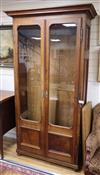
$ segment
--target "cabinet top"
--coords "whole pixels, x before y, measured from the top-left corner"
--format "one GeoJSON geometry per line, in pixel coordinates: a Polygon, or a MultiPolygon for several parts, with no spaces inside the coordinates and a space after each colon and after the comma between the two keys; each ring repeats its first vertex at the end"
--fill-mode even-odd
{"type": "Polygon", "coordinates": [[[35,16],[46,15],[61,14],[68,14],[72,13],[70,14],[75,13],[73,14],[77,13],[75,14],[83,13],[87,14],[90,19],[94,18],[97,14],[95,9],[93,5],[91,4],[81,4],[77,5],[64,6],[60,7],[51,7],[47,8],[33,9],[19,10],[9,11],[5,11],[5,14],[6,12],[9,16],[14,17],[29,16],[35,16]]]}

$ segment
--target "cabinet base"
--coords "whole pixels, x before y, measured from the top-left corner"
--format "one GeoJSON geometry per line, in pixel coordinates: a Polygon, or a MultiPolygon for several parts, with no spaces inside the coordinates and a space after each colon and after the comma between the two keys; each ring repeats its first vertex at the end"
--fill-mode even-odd
{"type": "Polygon", "coordinates": [[[19,156],[23,155],[31,157],[45,161],[56,164],[58,165],[67,167],[76,170],[74,171],[78,171],[80,169],[79,166],[79,165],[72,164],[62,161],[53,159],[39,155],[24,151],[25,150],[21,150],[17,149],[16,151],[19,156]]]}

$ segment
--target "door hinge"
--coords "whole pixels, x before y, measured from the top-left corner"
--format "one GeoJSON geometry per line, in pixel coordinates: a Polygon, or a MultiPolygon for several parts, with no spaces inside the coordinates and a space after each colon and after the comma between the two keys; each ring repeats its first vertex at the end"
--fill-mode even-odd
{"type": "Polygon", "coordinates": [[[80,33],[81,43],[83,40],[83,28],[81,26],[80,33]]]}

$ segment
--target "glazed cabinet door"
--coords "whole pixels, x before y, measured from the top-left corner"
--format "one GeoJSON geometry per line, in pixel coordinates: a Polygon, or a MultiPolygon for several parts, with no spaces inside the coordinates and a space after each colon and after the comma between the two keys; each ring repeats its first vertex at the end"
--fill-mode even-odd
{"type": "Polygon", "coordinates": [[[57,160],[69,163],[75,163],[78,156],[78,152],[79,128],[78,126],[79,122],[79,106],[78,102],[79,84],[79,72],[80,42],[80,36],[81,22],[81,18],[75,18],[62,16],[56,17],[48,20],[46,25],[47,35],[47,56],[46,54],[47,62],[47,80],[46,89],[47,97],[46,102],[47,108],[46,112],[47,118],[47,145],[46,149],[48,157],[57,160]]]}
{"type": "Polygon", "coordinates": [[[18,135],[18,147],[17,151],[21,154],[21,151],[26,151],[31,155],[35,153],[40,155],[44,154],[44,109],[44,103],[43,95],[44,87],[44,54],[44,21],[42,21],[37,18],[26,18],[22,20],[20,19],[17,20],[17,26],[16,28],[18,41],[17,39],[18,45],[18,57],[17,68],[16,70],[18,74],[17,80],[16,78],[17,84],[16,82],[18,89],[16,90],[16,94],[18,109],[17,125],[18,135]]]}

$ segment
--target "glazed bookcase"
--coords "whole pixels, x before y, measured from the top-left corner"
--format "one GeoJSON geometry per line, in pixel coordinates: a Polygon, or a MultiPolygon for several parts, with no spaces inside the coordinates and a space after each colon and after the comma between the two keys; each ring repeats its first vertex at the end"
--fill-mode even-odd
{"type": "Polygon", "coordinates": [[[30,156],[51,162],[73,168],[78,170],[80,159],[79,149],[81,145],[81,108],[86,102],[88,72],[88,69],[90,26],[91,19],[96,16],[96,12],[92,4],[86,4],[82,5],[76,5],[70,6],[28,10],[10,11],[5,12],[13,18],[14,54],[14,61],[15,83],[15,92],[16,114],[17,140],[17,153],[20,154],[30,156]]]}

